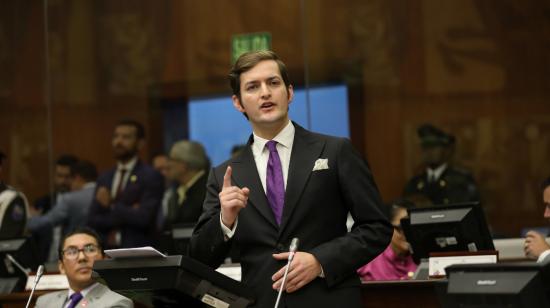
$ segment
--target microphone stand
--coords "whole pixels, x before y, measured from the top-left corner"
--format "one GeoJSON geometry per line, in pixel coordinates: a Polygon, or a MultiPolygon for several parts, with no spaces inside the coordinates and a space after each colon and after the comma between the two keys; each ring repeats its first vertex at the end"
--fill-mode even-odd
{"type": "Polygon", "coordinates": [[[18,268],[28,277],[30,272],[30,270],[25,268],[12,256],[8,253],[7,252],[6,256],[12,264],[13,264],[18,268]]]}
{"type": "Polygon", "coordinates": [[[37,270],[37,272],[36,276],[34,280],[34,284],[29,297],[25,308],[29,308],[30,303],[36,287],[39,281],[43,274],[44,270],[44,266],[42,265],[40,265],[37,270]]]}
{"type": "Polygon", "coordinates": [[[299,238],[293,238],[290,245],[287,266],[286,266],[283,278],[281,285],[279,289],[277,299],[274,308],[278,308],[278,307],[282,293],[287,277],[288,272],[292,261],[297,250],[299,242],[299,238]]]}

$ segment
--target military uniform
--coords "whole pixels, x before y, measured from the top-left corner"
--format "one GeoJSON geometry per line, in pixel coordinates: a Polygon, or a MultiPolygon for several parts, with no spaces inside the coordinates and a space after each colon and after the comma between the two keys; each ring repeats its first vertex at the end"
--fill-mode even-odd
{"type": "Polygon", "coordinates": [[[437,205],[473,201],[479,201],[480,198],[476,183],[472,176],[468,171],[449,166],[436,181],[429,181],[427,170],[421,174],[414,177],[405,185],[404,196],[419,194],[428,198],[432,203],[437,205]]]}
{"type": "Polygon", "coordinates": [[[429,124],[426,124],[419,127],[417,132],[421,142],[422,147],[426,152],[436,147],[448,152],[445,154],[441,154],[434,158],[433,156],[425,162],[433,169],[425,169],[425,171],[409,180],[405,187],[404,192],[404,196],[419,195],[424,196],[436,205],[474,201],[479,201],[480,198],[477,186],[470,172],[458,168],[447,164],[452,148],[455,142],[455,137],[429,124]]]}

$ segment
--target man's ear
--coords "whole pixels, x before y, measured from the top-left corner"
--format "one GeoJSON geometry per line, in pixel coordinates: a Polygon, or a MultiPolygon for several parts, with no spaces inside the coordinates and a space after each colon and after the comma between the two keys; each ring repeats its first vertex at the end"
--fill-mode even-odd
{"type": "Polygon", "coordinates": [[[293,87],[292,85],[289,85],[287,90],[288,94],[288,103],[290,104],[292,101],[294,96],[293,87]]]}
{"type": "Polygon", "coordinates": [[[238,110],[239,112],[244,113],[245,111],[240,99],[239,98],[237,95],[232,95],[232,99],[234,108],[238,110]]]}
{"type": "Polygon", "coordinates": [[[66,274],[64,267],[64,265],[62,261],[60,260],[58,260],[58,268],[61,274],[66,274]]]}

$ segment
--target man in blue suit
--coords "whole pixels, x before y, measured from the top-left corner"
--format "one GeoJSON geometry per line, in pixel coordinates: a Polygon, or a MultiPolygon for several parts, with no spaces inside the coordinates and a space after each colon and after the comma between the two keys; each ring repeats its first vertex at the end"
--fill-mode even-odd
{"type": "Polygon", "coordinates": [[[62,233],[63,236],[77,227],[85,225],[88,217],[89,208],[94,195],[96,186],[97,170],[93,163],[86,161],[79,161],[72,165],[70,170],[71,178],[71,191],[61,195],[57,198],[56,205],[44,215],[40,216],[35,216],[28,220],[27,224],[27,228],[33,232],[43,232],[44,229],[48,230],[59,225],[63,226],[62,233]]]}
{"type": "Polygon", "coordinates": [[[280,307],[361,307],[360,280],[355,271],[382,252],[389,244],[393,230],[381,211],[382,202],[368,165],[353,148],[349,140],[309,132],[289,119],[288,110],[293,94],[284,63],[271,50],[245,53],[237,61],[230,75],[234,107],[249,119],[253,133],[246,147],[237,155],[211,171],[207,184],[207,191],[202,213],[191,240],[190,255],[215,268],[222,262],[232,246],[237,247],[242,267],[242,282],[255,292],[257,299],[255,307],[270,307],[274,305],[289,255],[288,248],[293,237],[300,238],[300,246],[289,269],[285,292],[280,307]],[[348,212],[354,219],[354,226],[348,234],[346,223],[348,212]]]}
{"type": "Polygon", "coordinates": [[[88,222],[91,227],[97,230],[110,248],[118,247],[125,248],[153,245],[155,234],[155,218],[160,206],[164,190],[164,181],[160,173],[138,159],[139,150],[144,144],[145,133],[142,125],[134,120],[123,120],[116,125],[113,136],[112,143],[114,154],[117,161],[117,166],[98,177],[95,197],[92,203],[88,222]]]}

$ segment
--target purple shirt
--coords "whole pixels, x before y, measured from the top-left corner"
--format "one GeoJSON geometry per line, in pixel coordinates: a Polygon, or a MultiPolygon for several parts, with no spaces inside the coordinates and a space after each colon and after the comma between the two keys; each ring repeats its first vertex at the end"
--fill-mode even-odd
{"type": "Polygon", "coordinates": [[[378,256],[369,263],[357,270],[357,272],[360,276],[362,280],[368,281],[383,280],[403,280],[410,279],[409,273],[415,273],[417,266],[410,255],[404,256],[398,256],[393,250],[390,244],[383,253],[378,256]]]}

